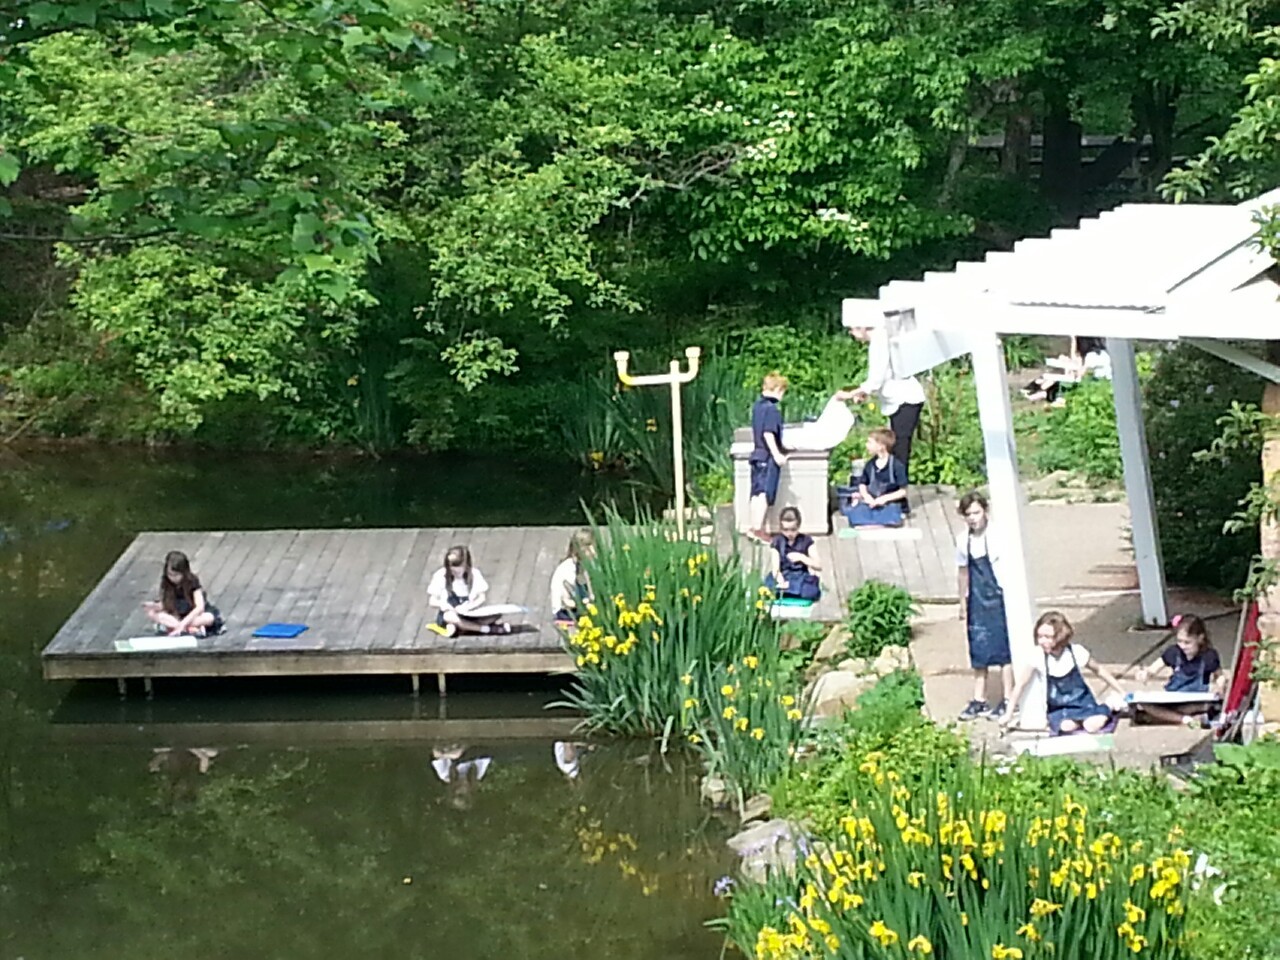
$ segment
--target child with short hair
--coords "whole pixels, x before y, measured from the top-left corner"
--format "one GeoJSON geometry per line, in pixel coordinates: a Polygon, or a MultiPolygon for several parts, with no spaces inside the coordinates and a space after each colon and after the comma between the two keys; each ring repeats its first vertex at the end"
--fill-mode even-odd
{"type": "Polygon", "coordinates": [[[568,626],[576,622],[580,608],[591,600],[591,585],[582,561],[595,555],[594,535],[590,529],[582,528],[575,532],[570,539],[565,557],[555,569],[551,579],[551,608],[554,612],[554,620],[557,625],[568,626]]]}
{"type": "MultiPolygon", "coordinates": [[[[1166,648],[1156,661],[1138,671],[1138,682],[1146,683],[1151,675],[1168,670],[1170,675],[1163,689],[1170,691],[1194,693],[1215,693],[1221,696],[1225,693],[1226,677],[1221,668],[1221,658],[1212,645],[1204,622],[1198,615],[1176,615],[1171,622],[1175,629],[1175,643],[1166,648]]],[[[1199,716],[1216,712],[1211,703],[1168,704],[1164,705],[1133,703],[1134,723],[1159,722],[1199,726],[1199,716]]]]}
{"type": "Polygon", "coordinates": [[[469,612],[483,607],[489,586],[480,570],[473,565],[471,554],[467,546],[459,545],[448,548],[443,566],[435,571],[427,587],[429,604],[439,609],[436,622],[429,627],[444,636],[452,637],[461,634],[511,634],[511,624],[499,622],[500,615],[474,616],[469,612]]]}
{"type": "Polygon", "coordinates": [[[999,720],[1007,709],[1006,696],[1013,686],[1011,651],[1002,588],[995,573],[999,560],[999,546],[989,534],[989,508],[987,499],[977,490],[966,492],[959,502],[959,513],[965,520],[967,529],[957,539],[956,553],[961,619],[965,621],[969,656],[974,678],[974,697],[959,716],[960,720],[970,720],[983,715],[999,720]],[[994,708],[989,708],[986,693],[989,677],[994,669],[1000,681],[1001,698],[994,708]]]}
{"type": "Polygon", "coordinates": [[[788,384],[787,378],[774,370],[763,378],[761,396],[754,404],[751,412],[753,443],[753,449],[749,457],[750,475],[750,523],[749,536],[763,543],[769,543],[765,520],[768,510],[776,501],[782,466],[786,463],[787,458],[782,449],[782,434],[783,422],[779,404],[785,394],[788,384]]]}
{"type": "Polygon", "coordinates": [[[800,532],[801,515],[797,507],[787,506],[780,513],[781,533],[773,538],[771,555],[772,569],[765,579],[765,585],[779,597],[783,597],[817,601],[821,596],[820,581],[815,572],[821,569],[820,562],[811,554],[815,543],[811,536],[800,532]]]}
{"type": "Polygon", "coordinates": [[[1021,699],[1035,674],[1040,673],[1045,679],[1048,721],[1051,735],[1055,736],[1082,731],[1093,734],[1100,732],[1112,721],[1112,710],[1098,701],[1083,678],[1082,668],[1087,667],[1123,698],[1125,691],[1117,680],[1105,667],[1093,661],[1090,653],[1083,645],[1072,642],[1074,631],[1066,617],[1056,610],[1042,614],[1035,624],[1035,638],[1043,657],[1022,670],[1008,699],[1008,709],[1000,722],[1003,727],[1010,726],[1017,715],[1021,699]]]}
{"type": "Polygon", "coordinates": [[[209,599],[198,578],[191,569],[188,557],[180,551],[171,551],[166,555],[160,585],[160,601],[144,601],[143,608],[147,617],[156,625],[157,630],[169,636],[191,635],[200,638],[218,634],[224,626],[220,613],[209,599]]]}
{"type": "Polygon", "coordinates": [[[866,461],[858,481],[858,492],[853,502],[841,509],[851,526],[890,527],[901,526],[904,518],[903,509],[906,500],[908,483],[906,468],[892,454],[896,440],[894,432],[886,427],[871,430],[865,446],[871,458],[866,461]]]}

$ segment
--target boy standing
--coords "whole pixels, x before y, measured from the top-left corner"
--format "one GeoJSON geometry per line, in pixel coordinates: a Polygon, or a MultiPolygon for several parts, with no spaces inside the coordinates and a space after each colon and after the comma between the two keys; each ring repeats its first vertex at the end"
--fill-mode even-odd
{"type": "Polygon", "coordinates": [[[761,396],[752,407],[753,450],[749,457],[750,473],[750,529],[748,535],[761,542],[770,542],[765,526],[765,518],[769,507],[775,503],[779,484],[781,468],[787,459],[782,450],[781,436],[783,423],[779,403],[787,390],[788,380],[775,370],[764,377],[761,396]]]}
{"type": "Polygon", "coordinates": [[[985,715],[1001,721],[1008,707],[1005,699],[1013,685],[1010,644],[1002,590],[995,572],[1000,563],[999,546],[990,535],[988,502],[980,492],[970,490],[959,501],[959,511],[968,528],[957,538],[956,557],[959,575],[960,618],[965,621],[970,659],[974,680],[974,697],[959,716],[962,721],[985,715]],[[1001,682],[1001,699],[993,709],[988,706],[986,695],[988,677],[994,671],[1001,682]]]}

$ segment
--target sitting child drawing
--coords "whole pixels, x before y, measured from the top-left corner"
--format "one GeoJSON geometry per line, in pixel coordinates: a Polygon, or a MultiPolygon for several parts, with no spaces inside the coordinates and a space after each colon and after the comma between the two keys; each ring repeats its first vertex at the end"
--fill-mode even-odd
{"type": "Polygon", "coordinates": [[[592,596],[590,580],[583,565],[583,560],[595,556],[594,538],[591,530],[584,528],[575,532],[570,539],[565,557],[553,572],[550,589],[550,609],[554,611],[553,618],[557,625],[571,625],[575,623],[583,606],[590,601],[592,596]]]}
{"type": "Polygon", "coordinates": [[[866,446],[871,458],[866,463],[858,480],[858,491],[852,503],[841,509],[851,526],[894,527],[903,524],[903,509],[907,496],[907,469],[892,454],[896,439],[892,429],[878,428],[870,432],[866,446]]]}
{"type": "MultiPolygon", "coordinates": [[[[1211,643],[1204,621],[1194,614],[1174,617],[1172,623],[1176,631],[1175,643],[1166,648],[1154,663],[1139,670],[1137,679],[1144,684],[1153,675],[1168,670],[1170,675],[1163,689],[1173,692],[1225,694],[1226,677],[1221,668],[1221,658],[1211,643]]],[[[1150,722],[1179,723],[1194,727],[1199,725],[1198,715],[1215,713],[1215,704],[1198,702],[1197,703],[1159,705],[1140,703],[1133,703],[1134,723],[1150,722]]]]}
{"type": "Polygon", "coordinates": [[[444,636],[454,636],[460,634],[510,634],[513,630],[510,624],[499,622],[500,615],[477,615],[473,612],[484,606],[489,585],[480,570],[473,565],[469,549],[465,546],[452,546],[446,552],[444,565],[433,574],[427,589],[429,603],[438,609],[436,623],[430,627],[444,636]]]}
{"type": "Polygon", "coordinates": [[[158,630],[170,636],[188,635],[202,637],[219,633],[224,625],[217,607],[210,601],[197,576],[192,572],[188,558],[183,552],[173,551],[166,554],[160,585],[160,601],[145,601],[143,607],[148,618],[156,625],[158,630]]]}
{"type": "Polygon", "coordinates": [[[799,510],[793,506],[787,506],[781,512],[779,518],[781,533],[773,537],[771,555],[772,571],[765,577],[765,583],[777,596],[815,601],[820,598],[820,582],[815,572],[821,569],[819,562],[813,555],[814,540],[810,535],[800,533],[801,517],[799,510]]]}

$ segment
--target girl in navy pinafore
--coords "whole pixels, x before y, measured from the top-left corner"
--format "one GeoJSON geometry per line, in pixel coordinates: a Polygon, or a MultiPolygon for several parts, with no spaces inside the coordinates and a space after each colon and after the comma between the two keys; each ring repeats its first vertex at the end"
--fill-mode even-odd
{"type": "MultiPolygon", "coordinates": [[[[1163,689],[1175,692],[1198,693],[1216,693],[1220,698],[1225,692],[1225,678],[1221,669],[1221,658],[1211,644],[1204,621],[1194,614],[1173,617],[1172,624],[1176,629],[1175,643],[1164,650],[1157,661],[1137,673],[1139,681],[1145,683],[1151,675],[1167,670],[1171,673],[1163,689]]],[[[1160,705],[1140,703],[1133,704],[1135,723],[1151,722],[1182,723],[1191,726],[1199,726],[1198,716],[1207,714],[1211,720],[1219,713],[1219,705],[1214,703],[1194,702],[1193,703],[1160,705]]]]}
{"type": "Polygon", "coordinates": [[[1013,686],[1011,651],[1002,588],[997,579],[994,565],[997,548],[989,533],[988,502],[978,491],[969,491],[959,502],[959,513],[965,518],[967,529],[957,540],[956,556],[959,575],[962,616],[966,623],[968,651],[975,682],[974,697],[960,715],[960,720],[970,720],[983,715],[999,720],[1007,709],[1006,696],[1013,686]],[[994,708],[989,708],[986,695],[989,678],[993,668],[1000,682],[1001,695],[994,708]]]}
{"type": "Polygon", "coordinates": [[[1087,667],[1123,698],[1126,693],[1114,676],[1103,666],[1094,662],[1088,650],[1082,645],[1072,643],[1073,629],[1067,618],[1055,610],[1042,615],[1036,623],[1034,634],[1042,656],[1022,671],[1009,698],[1009,709],[1001,720],[1003,726],[1009,726],[1016,715],[1022,697],[1034,676],[1039,673],[1045,680],[1049,730],[1054,736],[1079,732],[1098,733],[1112,725],[1112,710],[1097,700],[1084,679],[1083,668],[1087,667]]]}
{"type": "Polygon", "coordinates": [[[779,519],[782,532],[772,539],[772,571],[765,577],[765,585],[779,597],[817,601],[821,594],[819,577],[813,572],[820,569],[818,561],[811,553],[815,542],[811,536],[799,532],[802,517],[796,507],[788,506],[781,511],[779,519]]]}

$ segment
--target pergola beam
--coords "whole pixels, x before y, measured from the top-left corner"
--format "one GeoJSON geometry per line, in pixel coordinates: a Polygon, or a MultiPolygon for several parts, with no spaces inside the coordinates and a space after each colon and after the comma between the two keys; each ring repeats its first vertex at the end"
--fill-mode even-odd
{"type": "Polygon", "coordinates": [[[1238,366],[1274,383],[1280,383],[1280,367],[1228,344],[1213,340],[1194,338],[1187,338],[1187,342],[1208,353],[1234,365],[1238,366]]]}

